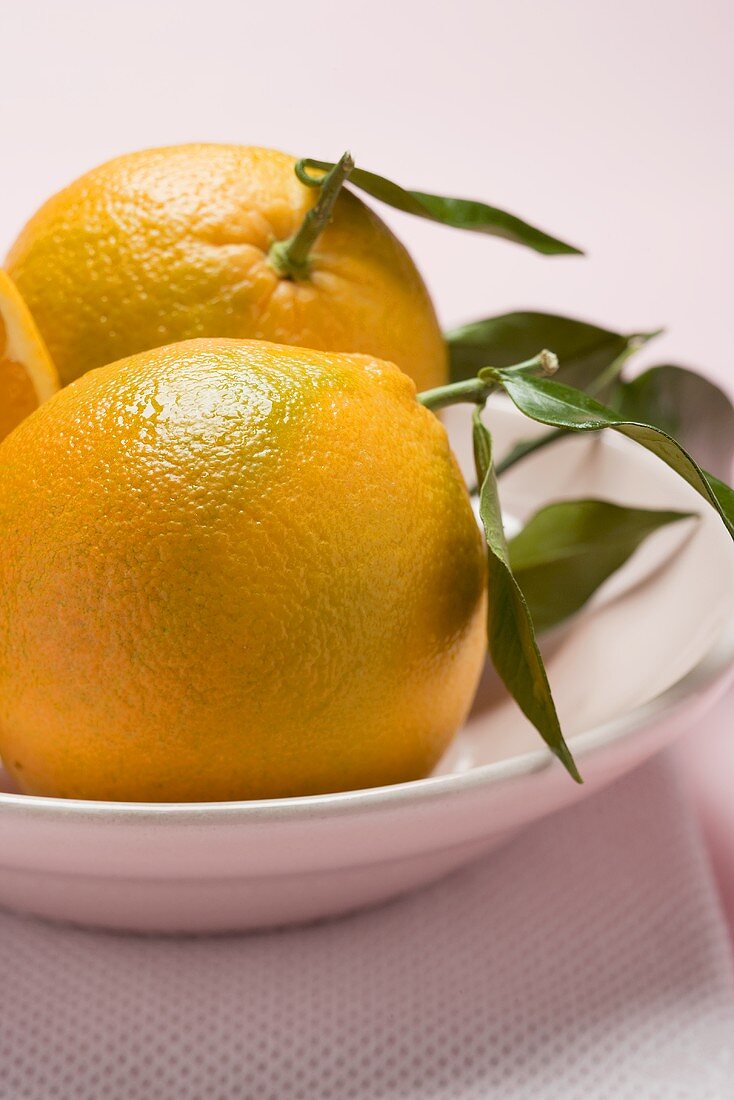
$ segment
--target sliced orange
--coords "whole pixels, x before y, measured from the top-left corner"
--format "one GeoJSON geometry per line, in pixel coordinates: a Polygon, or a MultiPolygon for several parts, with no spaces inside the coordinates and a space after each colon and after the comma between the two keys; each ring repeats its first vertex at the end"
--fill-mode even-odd
{"type": "Polygon", "coordinates": [[[58,376],[45,345],[30,313],[14,283],[5,271],[0,270],[0,440],[44,401],[55,393],[60,387],[58,376]]]}

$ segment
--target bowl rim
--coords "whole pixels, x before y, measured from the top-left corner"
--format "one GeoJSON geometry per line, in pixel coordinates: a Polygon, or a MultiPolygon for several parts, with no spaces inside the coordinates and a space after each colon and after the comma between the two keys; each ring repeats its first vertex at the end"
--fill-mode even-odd
{"type": "MultiPolygon", "coordinates": [[[[159,819],[196,822],[213,816],[219,820],[237,818],[288,821],[358,812],[386,807],[395,808],[417,802],[426,803],[486,787],[504,787],[528,775],[563,768],[547,748],[541,747],[530,752],[471,768],[463,772],[444,774],[392,785],[315,795],[255,800],[200,802],[137,802],[73,799],[0,792],[0,813],[18,811],[23,815],[85,819],[91,817],[141,823],[159,819]]],[[[676,681],[657,695],[615,719],[571,737],[575,759],[582,762],[593,754],[632,737],[640,730],[673,716],[691,697],[705,692],[734,675],[734,617],[730,617],[703,658],[676,681]]]]}

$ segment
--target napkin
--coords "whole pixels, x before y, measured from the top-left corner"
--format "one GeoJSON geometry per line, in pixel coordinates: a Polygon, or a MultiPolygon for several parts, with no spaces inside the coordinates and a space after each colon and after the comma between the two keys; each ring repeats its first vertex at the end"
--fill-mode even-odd
{"type": "Polygon", "coordinates": [[[301,928],[253,935],[170,939],[84,931],[6,914],[0,916],[0,1097],[15,1100],[471,1100],[496,1096],[505,1100],[721,1100],[734,1096],[734,988],[728,943],[700,838],[671,761],[661,757],[595,797],[540,823],[481,861],[409,897],[351,917],[301,928]]]}

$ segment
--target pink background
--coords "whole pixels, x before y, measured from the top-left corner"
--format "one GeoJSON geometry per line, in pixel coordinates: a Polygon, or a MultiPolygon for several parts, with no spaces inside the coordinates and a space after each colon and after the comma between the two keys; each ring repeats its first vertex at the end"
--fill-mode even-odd
{"type": "MultiPolygon", "coordinates": [[[[0,1],[0,44],[2,52],[0,253],[42,199],[84,170],[115,154],[149,145],[195,140],[233,141],[281,147],[296,154],[330,158],[351,147],[359,164],[421,189],[484,198],[588,249],[588,259],[544,259],[516,247],[386,214],[423,268],[446,325],[519,306],[557,310],[630,331],[668,325],[668,332],[639,360],[688,362],[734,389],[731,346],[734,166],[732,44],[734,10],[728,0],[511,1],[459,0],[441,6],[407,0],[252,4],[222,0],[129,0],[123,5],[87,0],[30,0],[13,5],[0,1]]],[[[702,730],[692,731],[680,749],[710,840],[722,888],[734,919],[734,746],[730,734],[733,693],[702,730]]]]}

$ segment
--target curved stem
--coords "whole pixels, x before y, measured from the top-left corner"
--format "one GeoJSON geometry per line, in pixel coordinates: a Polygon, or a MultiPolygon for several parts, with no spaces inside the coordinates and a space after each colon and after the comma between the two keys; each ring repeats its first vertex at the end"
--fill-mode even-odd
{"type": "Polygon", "coordinates": [[[301,225],[294,235],[284,241],[275,242],[271,247],[269,257],[271,263],[282,277],[294,279],[302,279],[307,277],[309,272],[309,254],[316,240],[331,219],[339,192],[354,168],[354,160],[349,152],[345,152],[337,163],[321,180],[318,200],[305,216],[301,225]]]}
{"type": "Polygon", "coordinates": [[[549,377],[556,373],[559,367],[558,357],[551,351],[544,349],[531,358],[506,368],[498,368],[490,366],[479,369],[478,377],[484,379],[495,379],[499,380],[502,374],[512,373],[525,374],[535,374],[539,372],[543,375],[549,377]]]}
{"type": "Polygon", "coordinates": [[[501,370],[489,366],[481,369],[475,378],[452,383],[423,392],[417,396],[417,400],[427,408],[434,411],[454,404],[467,403],[483,406],[493,389],[502,384],[502,375],[511,372],[540,372],[549,375],[558,369],[558,360],[554,353],[544,349],[532,358],[501,370]]]}
{"type": "Polygon", "coordinates": [[[417,396],[417,401],[430,410],[435,411],[454,404],[467,403],[483,405],[494,387],[493,383],[484,381],[478,378],[474,378],[464,381],[450,384],[425,391],[417,396]]]}

